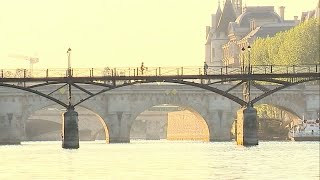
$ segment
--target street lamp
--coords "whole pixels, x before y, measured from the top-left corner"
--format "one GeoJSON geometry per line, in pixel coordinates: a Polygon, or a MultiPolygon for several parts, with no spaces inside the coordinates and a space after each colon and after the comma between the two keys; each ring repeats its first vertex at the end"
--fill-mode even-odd
{"type": "Polygon", "coordinates": [[[245,68],[244,59],[244,53],[245,49],[243,46],[242,48],[241,51],[242,49],[242,54],[241,59],[242,57],[241,61],[242,59],[242,71],[244,74],[244,66],[245,68]]]}
{"type": "Polygon", "coordinates": [[[70,57],[71,53],[71,48],[68,48],[67,52],[68,56],[68,69],[72,68],[71,67],[70,57]]]}
{"type": "Polygon", "coordinates": [[[67,51],[68,57],[68,76],[71,76],[71,58],[70,60],[71,54],[71,48],[69,47],[67,51]]]}
{"type": "Polygon", "coordinates": [[[251,47],[249,44],[247,48],[248,50],[248,74],[251,74],[251,66],[250,57],[251,47]]]}
{"type": "MultiPolygon", "coordinates": [[[[248,63],[246,63],[248,66],[248,73],[250,73],[250,65],[251,67],[250,62],[250,55],[251,47],[249,44],[247,48],[248,52],[248,61],[247,59],[248,63]]],[[[245,68],[244,55],[243,53],[242,58],[242,64],[243,72],[245,68]]],[[[243,46],[242,49],[241,49],[244,54],[245,51],[246,50],[243,46]]]]}
{"type": "MultiPolygon", "coordinates": [[[[243,94],[244,92],[244,98],[247,102],[248,103],[247,106],[252,106],[250,96],[251,86],[250,88],[251,84],[251,80],[249,78],[244,85],[244,89],[243,94]]],[[[251,70],[249,69],[251,69],[250,65],[251,67],[250,56],[251,47],[249,44],[247,48],[248,53],[248,57],[247,64],[249,66],[245,68],[248,69],[248,74],[251,74],[251,70]]],[[[245,70],[244,55],[242,56],[243,58],[242,64],[243,68],[243,72],[245,72],[245,70]]],[[[243,46],[242,48],[242,52],[244,52],[246,50],[243,46]]]]}
{"type": "MultiPolygon", "coordinates": [[[[68,57],[68,68],[67,73],[69,74],[67,74],[70,79],[72,75],[71,72],[71,63],[70,59],[71,53],[71,48],[69,47],[67,51],[68,57]]],[[[68,83],[68,100],[69,108],[67,109],[72,109],[72,105],[71,100],[72,96],[71,98],[72,94],[71,96],[71,85],[72,84],[68,83]]]]}

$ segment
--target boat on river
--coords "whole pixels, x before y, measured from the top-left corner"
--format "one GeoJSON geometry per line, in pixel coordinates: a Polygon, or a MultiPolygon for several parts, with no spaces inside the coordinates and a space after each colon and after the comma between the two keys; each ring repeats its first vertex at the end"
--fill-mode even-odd
{"type": "Polygon", "coordinates": [[[310,120],[302,119],[300,123],[292,127],[289,132],[289,137],[291,140],[298,141],[320,141],[320,121],[319,119],[315,120],[310,120]]]}

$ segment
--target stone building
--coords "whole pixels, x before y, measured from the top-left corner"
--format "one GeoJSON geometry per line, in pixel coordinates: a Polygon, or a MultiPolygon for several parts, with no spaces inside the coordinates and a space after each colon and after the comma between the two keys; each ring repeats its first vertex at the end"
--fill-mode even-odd
{"type": "Polygon", "coordinates": [[[238,66],[242,64],[241,53],[242,47],[246,47],[253,42],[256,38],[260,37],[264,38],[269,36],[272,37],[278,32],[287,30],[297,25],[299,21],[296,15],[293,20],[284,20],[284,13],[285,7],[279,7],[279,14],[274,11],[274,6],[254,6],[242,7],[242,0],[226,0],[222,11],[219,3],[216,13],[212,15],[211,26],[206,26],[205,60],[209,66],[238,66]]]}

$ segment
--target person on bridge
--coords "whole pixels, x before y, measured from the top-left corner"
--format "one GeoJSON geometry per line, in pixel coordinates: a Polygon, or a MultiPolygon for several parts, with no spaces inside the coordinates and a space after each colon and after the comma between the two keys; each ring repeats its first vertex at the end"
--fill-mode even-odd
{"type": "Polygon", "coordinates": [[[204,62],[204,75],[207,75],[207,72],[208,66],[206,62],[204,62]]]}
{"type": "Polygon", "coordinates": [[[143,61],[140,68],[141,72],[141,75],[145,74],[144,73],[145,67],[143,61]]]}

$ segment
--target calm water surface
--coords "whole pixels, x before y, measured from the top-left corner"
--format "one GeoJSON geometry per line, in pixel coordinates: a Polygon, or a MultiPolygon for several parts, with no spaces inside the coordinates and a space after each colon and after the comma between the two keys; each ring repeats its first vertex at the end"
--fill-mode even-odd
{"type": "Polygon", "coordinates": [[[25,142],[18,146],[0,146],[0,179],[92,179],[108,179],[112,180],[133,179],[141,180],[154,179],[196,180],[207,179],[276,179],[319,180],[319,152],[320,146],[319,142],[261,142],[257,147],[247,147],[237,146],[234,142],[216,143],[188,142],[152,141],[134,141],[129,144],[105,144],[101,141],[93,142],[80,142],[80,149],[76,150],[66,150],[61,148],[61,142],[25,142]]]}

